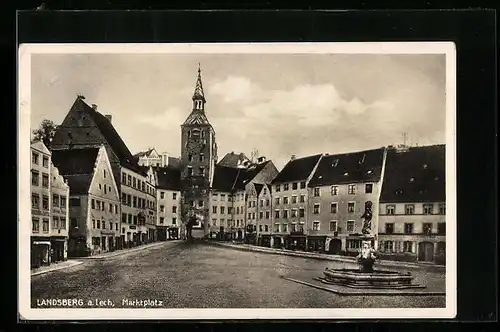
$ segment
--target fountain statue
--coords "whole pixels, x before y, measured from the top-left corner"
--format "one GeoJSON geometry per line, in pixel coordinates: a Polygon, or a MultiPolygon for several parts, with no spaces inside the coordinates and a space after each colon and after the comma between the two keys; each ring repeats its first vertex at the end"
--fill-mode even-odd
{"type": "Polygon", "coordinates": [[[365,210],[361,218],[364,219],[361,238],[362,245],[358,254],[356,260],[359,265],[359,269],[334,269],[326,268],[323,273],[325,277],[313,278],[324,283],[338,285],[353,288],[376,289],[393,289],[422,288],[423,286],[412,283],[413,277],[410,273],[382,270],[374,270],[373,266],[377,258],[376,252],[373,246],[375,236],[372,231],[372,202],[368,200],[365,204],[365,210]]]}

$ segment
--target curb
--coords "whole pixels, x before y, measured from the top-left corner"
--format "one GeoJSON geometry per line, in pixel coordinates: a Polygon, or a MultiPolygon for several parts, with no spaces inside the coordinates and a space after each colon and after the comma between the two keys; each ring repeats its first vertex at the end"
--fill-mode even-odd
{"type": "Polygon", "coordinates": [[[74,259],[93,260],[104,260],[131,253],[151,248],[157,247],[161,245],[170,242],[164,241],[152,244],[134,248],[127,250],[122,250],[115,253],[109,255],[103,256],[95,255],[97,256],[80,257],[74,259]]]}
{"type": "Polygon", "coordinates": [[[83,262],[79,261],[72,261],[74,262],[70,265],[57,267],[56,268],[43,271],[40,271],[32,273],[31,272],[31,276],[41,275],[44,274],[60,270],[72,267],[83,264],[83,262]]]}
{"type": "MultiPolygon", "coordinates": [[[[348,263],[355,263],[355,259],[351,258],[336,256],[320,256],[305,252],[300,252],[284,250],[276,250],[268,248],[261,248],[253,247],[228,244],[217,242],[213,242],[211,243],[223,247],[232,248],[238,250],[242,250],[267,253],[278,255],[283,255],[307,258],[330,261],[334,261],[348,263]]],[[[411,264],[399,262],[395,262],[386,260],[379,260],[378,264],[382,266],[395,267],[418,268],[430,268],[434,269],[445,272],[445,266],[441,265],[421,264],[411,264]]]]}

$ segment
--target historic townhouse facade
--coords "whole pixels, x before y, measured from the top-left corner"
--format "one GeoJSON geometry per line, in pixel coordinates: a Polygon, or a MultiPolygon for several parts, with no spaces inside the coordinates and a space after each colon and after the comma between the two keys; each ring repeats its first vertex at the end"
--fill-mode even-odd
{"type": "Polygon", "coordinates": [[[147,230],[146,242],[152,242],[157,240],[156,226],[157,222],[157,197],[156,199],[157,191],[157,175],[152,166],[147,167],[143,166],[142,168],[144,173],[146,173],[146,180],[144,196],[146,207],[145,223],[147,230]]]}
{"type": "Polygon", "coordinates": [[[258,245],[270,247],[271,240],[272,212],[273,210],[271,190],[271,184],[255,184],[254,187],[255,187],[256,201],[257,208],[255,209],[256,217],[255,232],[256,230],[256,244],[258,245]]]}
{"type": "Polygon", "coordinates": [[[319,154],[298,159],[293,156],[283,169],[272,181],[272,196],[273,204],[271,236],[271,246],[278,248],[284,247],[292,249],[307,250],[307,245],[308,191],[307,186],[323,155],[319,154]]]}
{"type": "Polygon", "coordinates": [[[147,242],[148,232],[146,225],[146,218],[147,212],[145,195],[147,195],[146,188],[146,174],[137,163],[137,159],[132,155],[112,124],[112,116],[99,113],[95,104],[90,106],[84,102],[85,96],[78,96],[69,111],[62,123],[57,129],[51,144],[51,151],[105,147],[121,201],[119,209],[122,224],[120,238],[121,244],[128,247],[147,242]]]}
{"type": "MultiPolygon", "coordinates": [[[[372,232],[376,237],[377,229],[377,215],[385,158],[385,148],[357,152],[323,156],[317,168],[308,185],[309,189],[308,212],[308,250],[335,253],[357,254],[361,246],[361,238],[364,219],[362,217],[367,207],[371,208],[373,217],[371,221],[372,225],[372,232]]],[[[376,248],[376,240],[374,244],[376,248]]]]}
{"type": "Polygon", "coordinates": [[[157,191],[156,195],[157,201],[157,220],[156,224],[158,240],[164,241],[170,239],[179,239],[183,238],[184,230],[183,224],[181,221],[181,194],[180,171],[178,168],[170,167],[155,168],[158,183],[157,181],[157,191]]]}
{"type": "Polygon", "coordinates": [[[70,188],[69,209],[70,226],[69,231],[68,256],[73,257],[93,255],[121,248],[120,229],[120,204],[118,190],[105,147],[99,148],[85,148],[69,150],[56,150],[52,152],[53,162],[58,168],[60,173],[68,183],[70,188]]]}
{"type": "Polygon", "coordinates": [[[435,146],[413,147],[405,149],[392,148],[388,150],[385,174],[380,201],[379,224],[378,230],[379,236],[379,250],[382,258],[407,261],[433,262],[444,265],[446,254],[446,220],[445,145],[433,145],[435,146]]]}
{"type": "Polygon", "coordinates": [[[69,186],[63,177],[59,174],[59,170],[51,160],[50,169],[50,173],[51,209],[51,216],[52,224],[50,228],[51,238],[51,261],[54,262],[67,260],[68,247],[69,211],[69,200],[70,190],[69,186]]]}

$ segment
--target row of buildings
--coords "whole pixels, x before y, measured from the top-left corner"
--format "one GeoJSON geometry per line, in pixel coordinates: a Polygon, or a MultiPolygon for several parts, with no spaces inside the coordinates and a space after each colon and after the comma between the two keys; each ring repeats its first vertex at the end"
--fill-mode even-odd
{"type": "Polygon", "coordinates": [[[440,261],[445,257],[445,145],[421,147],[388,147],[335,155],[321,154],[297,158],[293,155],[281,171],[266,157],[248,158],[242,153],[228,153],[219,161],[216,133],[205,112],[206,101],[199,69],[192,101],[192,110],[180,128],[181,155],[179,159],[157,153],[154,147],[133,156],[112,125],[112,115],[101,114],[95,105],[89,105],[79,95],[56,133],[50,145],[52,160],[69,187],[68,255],[88,255],[159,240],[184,237],[187,220],[195,220],[190,236],[223,240],[239,240],[264,246],[326,252],[337,254],[355,254],[361,245],[362,216],[368,203],[373,209],[372,229],[376,240],[374,244],[383,256],[401,260],[440,261]]]}

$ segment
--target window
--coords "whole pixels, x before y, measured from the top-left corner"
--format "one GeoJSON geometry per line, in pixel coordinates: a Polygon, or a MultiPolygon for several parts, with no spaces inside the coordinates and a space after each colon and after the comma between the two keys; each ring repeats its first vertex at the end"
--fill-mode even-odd
{"type": "Polygon", "coordinates": [[[266,199],[266,206],[269,206],[270,204],[270,200],[268,199],[266,199]]]}
{"type": "Polygon", "coordinates": [[[284,219],[288,218],[288,210],[283,210],[283,218],[286,218],[284,219]]]}
{"type": "Polygon", "coordinates": [[[354,213],[355,211],[355,202],[348,202],[348,213],[354,213]]]}
{"type": "Polygon", "coordinates": [[[415,208],[414,204],[406,204],[405,207],[405,214],[410,215],[414,214],[414,210],[415,208]]]}
{"type": "Polygon", "coordinates": [[[287,183],[285,184],[284,185],[284,191],[288,191],[289,189],[289,184],[287,183]]]}
{"type": "Polygon", "coordinates": [[[293,183],[292,184],[292,190],[297,190],[298,186],[298,184],[299,183],[295,182],[293,183]]]}
{"type": "Polygon", "coordinates": [[[32,163],[37,164],[39,164],[39,155],[38,153],[32,152],[32,163]]]}
{"type": "Polygon", "coordinates": [[[433,204],[423,204],[423,208],[424,214],[431,215],[429,214],[433,214],[433,204]]]}
{"type": "Polygon", "coordinates": [[[292,218],[296,218],[297,216],[297,209],[292,209],[291,212],[291,216],[292,218]]]}
{"type": "Polygon", "coordinates": [[[248,213],[248,219],[251,219],[251,213],[248,213]]]}
{"type": "Polygon", "coordinates": [[[160,192],[160,199],[164,199],[165,197],[165,193],[164,192],[160,192]]]}
{"type": "Polygon", "coordinates": [[[220,207],[220,212],[221,214],[225,214],[225,207],[223,206],[220,207]]]}
{"type": "Polygon", "coordinates": [[[275,204],[278,205],[280,204],[280,197],[276,197],[275,200],[275,204]]]}
{"type": "Polygon", "coordinates": [[[113,230],[113,223],[111,222],[109,222],[109,229],[112,230],[113,230]]]}
{"type": "Polygon", "coordinates": [[[320,222],[318,221],[314,221],[313,224],[313,231],[319,231],[320,227],[320,222]]]}
{"type": "Polygon", "coordinates": [[[313,210],[313,214],[319,214],[320,212],[320,204],[314,204],[313,210]]]}
{"type": "Polygon", "coordinates": [[[212,209],[212,213],[215,214],[217,213],[217,206],[213,206],[212,209]]]}
{"type": "Polygon", "coordinates": [[[424,234],[431,234],[432,232],[432,224],[430,223],[423,223],[422,226],[422,230],[424,234]]]}
{"type": "Polygon", "coordinates": [[[413,243],[410,241],[404,241],[403,244],[403,251],[407,253],[412,253],[413,251],[413,243]]]}
{"type": "Polygon", "coordinates": [[[204,162],[205,158],[204,159],[204,155],[202,152],[199,156],[199,158],[200,162],[204,162]]]}
{"type": "Polygon", "coordinates": [[[328,230],[335,232],[337,231],[337,221],[331,221],[330,224],[330,229],[328,230]]]}
{"type": "Polygon", "coordinates": [[[320,195],[320,188],[317,187],[316,189],[315,187],[313,193],[314,197],[319,197],[320,195]]]}
{"type": "Polygon", "coordinates": [[[60,219],[59,228],[64,230],[65,228],[66,230],[66,218],[64,217],[60,217],[60,219]]]}
{"type": "Polygon", "coordinates": [[[292,196],[291,198],[291,202],[292,204],[296,204],[297,202],[297,196],[292,196]]]}
{"type": "Polygon", "coordinates": [[[138,224],[138,217],[139,216],[135,215],[133,217],[133,224],[136,225],[138,224]]]}
{"type": "Polygon", "coordinates": [[[252,202],[250,201],[248,201],[248,207],[252,207],[252,202]]]}
{"type": "Polygon", "coordinates": [[[105,230],[106,229],[106,225],[105,220],[102,220],[102,229],[105,230]]]}
{"type": "Polygon", "coordinates": [[[337,205],[338,207],[337,203],[331,203],[331,211],[329,211],[333,214],[336,214],[337,212],[337,205]]]}
{"type": "Polygon", "coordinates": [[[66,207],[66,196],[60,196],[60,204],[59,204],[61,209],[65,209],[66,207]]]}
{"type": "Polygon", "coordinates": [[[48,168],[49,166],[49,161],[48,157],[44,156],[43,159],[43,167],[48,168]]]}
{"type": "Polygon", "coordinates": [[[306,183],[307,182],[303,181],[301,182],[300,183],[300,189],[305,189],[306,187],[306,183]]]}
{"type": "Polygon", "coordinates": [[[49,186],[49,178],[48,174],[45,174],[45,172],[42,176],[42,185],[44,188],[48,188],[49,186]]]}
{"type": "Polygon", "coordinates": [[[113,204],[109,203],[108,204],[109,208],[109,212],[111,212],[112,214],[113,210],[113,204]]]}
{"type": "Polygon", "coordinates": [[[263,230],[263,225],[259,225],[259,231],[262,232],[263,230]]]}
{"type": "Polygon", "coordinates": [[[123,184],[126,184],[127,179],[127,175],[124,173],[122,173],[122,180],[123,184]]]}
{"type": "Polygon", "coordinates": [[[140,185],[138,185],[137,180],[134,176],[133,181],[133,185],[132,185],[134,188],[139,187],[140,189],[140,185]]]}
{"type": "Polygon", "coordinates": [[[91,208],[94,209],[95,209],[95,199],[91,199],[91,208]]]}
{"type": "Polygon", "coordinates": [[[355,227],[354,227],[355,225],[353,220],[350,220],[346,222],[346,231],[349,232],[354,232],[355,227]]]}
{"type": "Polygon", "coordinates": [[[117,214],[118,214],[118,205],[114,205],[114,213],[117,214]]]}
{"type": "Polygon", "coordinates": [[[34,217],[32,219],[32,232],[37,233],[39,232],[40,228],[39,219],[34,217]]]}
{"type": "Polygon", "coordinates": [[[198,207],[203,207],[204,205],[204,204],[203,200],[199,200],[198,203],[198,207]]]}
{"type": "Polygon", "coordinates": [[[205,168],[204,167],[200,167],[199,170],[200,177],[201,176],[205,176],[205,168]]]}
{"type": "Polygon", "coordinates": [[[373,191],[373,184],[365,184],[365,193],[372,193],[373,191]]]}
{"type": "Polygon", "coordinates": [[[394,215],[395,213],[395,205],[387,205],[386,208],[386,214],[389,215],[394,215]]]}
{"type": "Polygon", "coordinates": [[[287,231],[288,233],[288,224],[283,224],[282,227],[282,231],[286,233],[287,231]]]}
{"type": "Polygon", "coordinates": [[[305,195],[300,195],[300,200],[299,201],[300,203],[304,203],[305,201],[305,195]]]}
{"type": "Polygon", "coordinates": [[[42,209],[45,210],[49,210],[49,197],[44,195],[43,194],[42,203],[42,209]]]}
{"type": "Polygon", "coordinates": [[[279,184],[275,186],[275,190],[276,192],[280,192],[281,190],[281,185],[279,184]]]}
{"type": "Polygon", "coordinates": [[[437,225],[437,231],[439,235],[444,235],[446,234],[446,230],[445,223],[443,222],[439,222],[437,225]]]}
{"type": "Polygon", "coordinates": [[[172,209],[172,213],[177,213],[177,206],[173,206],[172,209]]]}
{"type": "Polygon", "coordinates": [[[164,212],[164,205],[160,205],[160,212],[164,212]]]}
{"type": "Polygon", "coordinates": [[[260,201],[260,207],[263,207],[264,205],[264,201],[262,198],[260,201]]]}
{"type": "Polygon", "coordinates": [[[331,186],[331,195],[338,195],[338,186],[331,186]]]}
{"type": "Polygon", "coordinates": [[[34,186],[39,186],[39,173],[36,171],[32,171],[31,176],[31,184],[34,186]]]}
{"type": "Polygon", "coordinates": [[[269,229],[268,225],[265,225],[265,232],[268,232],[269,230],[269,229]]]}
{"type": "Polygon", "coordinates": [[[288,204],[288,197],[283,197],[283,204],[288,204]]]}
{"type": "Polygon", "coordinates": [[[42,224],[42,229],[43,233],[48,233],[49,231],[49,220],[48,218],[44,218],[42,224]]]}
{"type": "Polygon", "coordinates": [[[280,232],[280,224],[275,224],[274,231],[275,232],[280,232]]]}
{"type": "Polygon", "coordinates": [[[350,195],[354,195],[356,192],[356,185],[348,185],[348,194],[350,195]]]}
{"type": "Polygon", "coordinates": [[[225,201],[226,197],[226,195],[225,194],[221,194],[220,197],[221,197],[221,201],[225,201]]]}
{"type": "Polygon", "coordinates": [[[177,193],[173,193],[172,195],[172,199],[175,200],[177,199],[177,193]]]}
{"type": "Polygon", "coordinates": [[[259,214],[259,218],[260,220],[263,219],[263,215],[264,217],[263,212],[264,211],[260,211],[259,214]]]}
{"type": "Polygon", "coordinates": [[[404,226],[404,233],[407,234],[412,234],[413,232],[413,223],[405,223],[404,226]]]}
{"type": "Polygon", "coordinates": [[[446,214],[446,208],[444,203],[440,204],[439,205],[439,214],[444,215],[446,214]]]}
{"type": "Polygon", "coordinates": [[[131,186],[132,184],[132,179],[131,175],[127,175],[127,182],[128,186],[131,186]]]}
{"type": "Polygon", "coordinates": [[[133,208],[137,207],[137,198],[138,197],[134,196],[132,198],[132,207],[135,207],[133,208]]]}
{"type": "Polygon", "coordinates": [[[177,219],[178,218],[174,217],[172,219],[172,224],[175,225],[176,225],[176,221],[177,219]]]}
{"type": "Polygon", "coordinates": [[[270,212],[268,211],[266,211],[266,219],[270,219],[270,212]]]}
{"type": "Polygon", "coordinates": [[[130,214],[128,214],[128,223],[132,224],[133,222],[133,216],[130,214]]]}
{"type": "Polygon", "coordinates": [[[297,230],[297,225],[296,224],[292,224],[292,229],[291,230],[292,232],[296,232],[297,230]]]}
{"type": "Polygon", "coordinates": [[[119,224],[117,222],[115,225],[115,229],[117,232],[119,228],[119,224]]]}
{"type": "Polygon", "coordinates": [[[107,187],[108,186],[104,185],[104,194],[107,194],[107,187]]]}
{"type": "Polygon", "coordinates": [[[34,194],[33,193],[31,197],[32,207],[34,209],[40,209],[39,195],[35,193],[34,194]]]}
{"type": "Polygon", "coordinates": [[[122,223],[126,223],[127,221],[127,214],[126,213],[122,213],[122,223]]]}
{"type": "Polygon", "coordinates": [[[300,208],[299,211],[299,217],[301,218],[305,217],[305,210],[304,208],[300,208]]]}
{"type": "Polygon", "coordinates": [[[279,210],[275,210],[275,218],[279,219],[280,217],[280,211],[279,210]]]}
{"type": "Polygon", "coordinates": [[[386,223],[385,226],[385,233],[388,234],[393,234],[394,232],[394,223],[386,223]]]}

